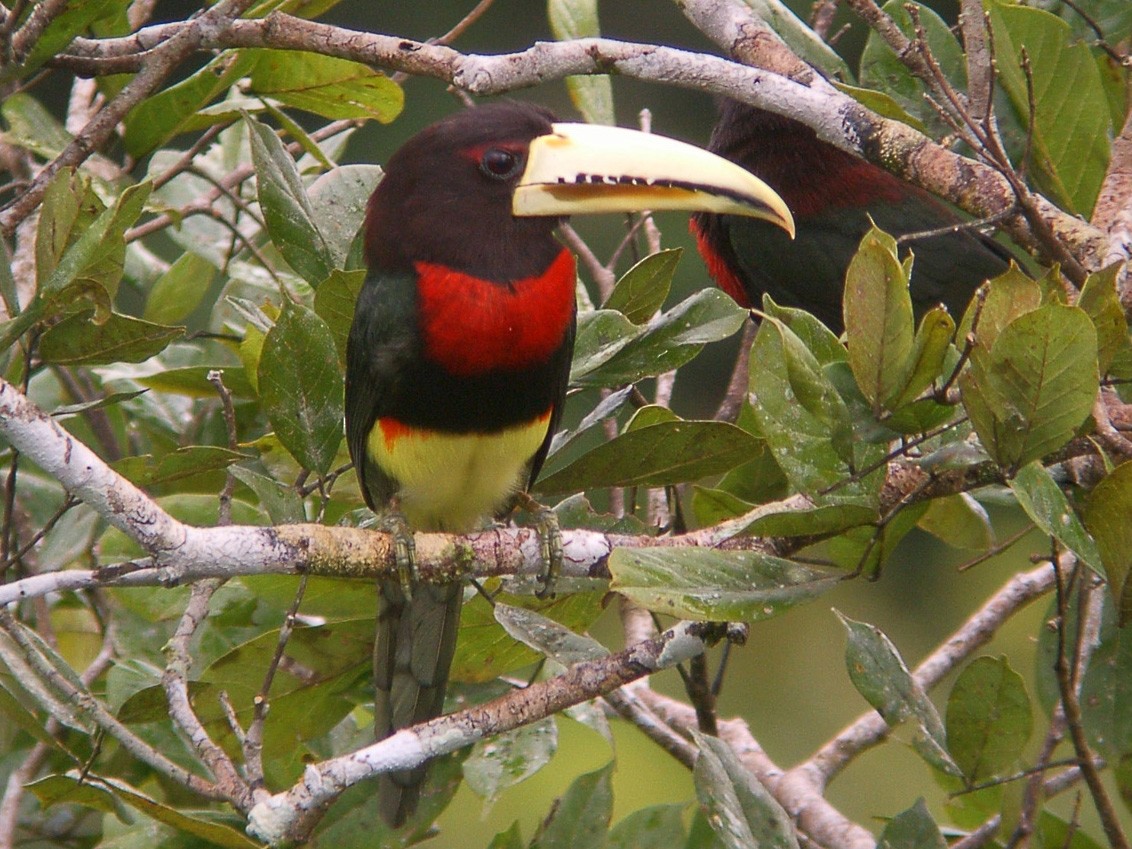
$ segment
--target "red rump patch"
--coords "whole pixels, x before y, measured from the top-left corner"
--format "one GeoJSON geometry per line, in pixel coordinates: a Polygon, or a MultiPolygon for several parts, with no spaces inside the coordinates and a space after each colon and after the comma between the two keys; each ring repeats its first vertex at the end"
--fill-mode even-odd
{"type": "Polygon", "coordinates": [[[496,371],[518,370],[547,360],[562,342],[574,311],[576,275],[574,257],[564,248],[543,274],[506,283],[497,283],[462,273],[438,264],[417,261],[420,319],[426,357],[454,375],[469,376],[496,371]]]}
{"type": "Polygon", "coordinates": [[[698,250],[708,269],[710,275],[719,287],[741,306],[745,308],[752,307],[741,280],[724,259],[714,250],[706,236],[696,224],[694,220],[689,220],[689,230],[695,238],[698,250]]]}

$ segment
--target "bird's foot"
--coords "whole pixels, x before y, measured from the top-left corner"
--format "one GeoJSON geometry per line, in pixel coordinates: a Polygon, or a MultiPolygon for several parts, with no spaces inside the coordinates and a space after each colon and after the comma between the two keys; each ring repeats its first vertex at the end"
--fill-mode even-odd
{"type": "Polygon", "coordinates": [[[393,541],[398,580],[406,601],[412,600],[412,587],[416,579],[415,552],[415,544],[412,530],[396,502],[391,502],[387,510],[382,513],[379,524],[381,530],[391,535],[393,541]]]}
{"type": "Polygon", "coordinates": [[[554,587],[561,573],[564,553],[561,531],[556,513],[552,509],[541,504],[525,492],[520,492],[516,504],[530,514],[534,520],[534,525],[539,538],[540,556],[545,570],[542,577],[542,585],[536,594],[540,598],[553,597],[554,587]]]}

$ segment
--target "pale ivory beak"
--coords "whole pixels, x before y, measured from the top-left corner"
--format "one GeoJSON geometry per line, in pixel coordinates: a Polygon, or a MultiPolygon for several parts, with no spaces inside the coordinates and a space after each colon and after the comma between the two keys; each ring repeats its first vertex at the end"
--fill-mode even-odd
{"type": "Polygon", "coordinates": [[[544,216],[653,210],[686,210],[750,216],[770,221],[794,236],[794,220],[784,201],[767,185],[745,169],[699,147],[662,136],[622,128],[576,123],[555,123],[550,134],[535,138],[530,145],[526,168],[514,191],[512,209],[515,216],[544,216]]]}

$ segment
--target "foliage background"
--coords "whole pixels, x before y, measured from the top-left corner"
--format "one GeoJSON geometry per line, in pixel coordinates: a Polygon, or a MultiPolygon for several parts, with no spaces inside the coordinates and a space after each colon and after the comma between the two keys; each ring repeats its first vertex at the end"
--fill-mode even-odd
{"type": "MultiPolygon", "coordinates": [[[[877,583],[852,582],[785,616],[753,625],[749,646],[735,653],[720,707],[721,715],[744,715],[772,757],[784,764],[803,755],[866,708],[844,672],[844,627],[830,611],[832,606],[853,618],[878,624],[894,639],[910,666],[969,615],[985,595],[1026,562],[1027,544],[960,577],[953,569],[966,555],[915,531],[902,544],[877,583]]],[[[465,788],[440,821],[441,832],[431,846],[483,845],[518,817],[527,836],[546,811],[542,799],[562,792],[574,777],[598,767],[608,758],[608,747],[594,733],[560,717],[560,750],[554,763],[484,812],[482,803],[465,788]]],[[[899,745],[887,745],[865,756],[834,783],[829,796],[848,816],[865,823],[909,808],[922,793],[937,812],[945,805],[946,793],[929,782],[929,771],[915,754],[899,745]]],[[[618,729],[614,821],[645,804],[693,799],[690,775],[622,725],[618,729]]],[[[614,83],[619,124],[634,125],[639,108],[649,107],[656,130],[705,144],[714,117],[708,96],[618,79],[614,83]]],[[[424,39],[443,31],[466,11],[466,3],[447,1],[422,4],[343,2],[324,17],[327,22],[424,39]]],[[[441,83],[413,78],[406,83],[406,111],[388,127],[371,122],[351,140],[347,159],[380,163],[410,135],[456,105],[441,83]]],[[[684,20],[674,5],[636,0],[619,0],[601,6],[604,35],[713,51],[713,46],[684,20]]],[[[459,41],[464,52],[498,52],[521,49],[538,39],[551,39],[543,5],[525,0],[498,0],[490,14],[459,41]]],[[[705,415],[714,409],[718,397],[693,388],[723,386],[734,356],[735,339],[718,345],[682,369],[673,406],[683,416],[705,415]]],[[[1033,635],[1048,612],[1041,603],[1013,620],[984,653],[1009,653],[1016,669],[1032,679],[1033,635]]],[[[674,303],[709,282],[690,245],[682,215],[666,215],[659,218],[666,246],[686,247],[671,299],[674,303]]],[[[576,225],[600,254],[619,239],[619,226],[608,218],[576,225]]],[[[536,98],[568,116],[572,112],[564,88],[556,83],[516,96],[536,98]]],[[[1002,539],[1023,521],[1016,511],[1004,507],[993,514],[1002,539]]],[[[863,43],[864,26],[857,22],[839,47],[852,57],[863,43]]],[[[616,642],[616,618],[608,614],[596,628],[604,641],[616,642]]],[[[655,683],[658,688],[677,695],[683,692],[674,673],[664,673],[655,683]]],[[[169,21],[181,17],[193,4],[168,3],[158,7],[169,21]]],[[[929,4],[950,20],[955,17],[954,3],[929,4]]],[[[81,655],[83,635],[75,634],[74,652],[81,655]]],[[[1072,801],[1060,803],[1066,816],[1072,801]]],[[[53,105],[61,106],[64,94],[60,92],[53,105]]],[[[1086,827],[1097,833],[1086,812],[1086,827]]]]}

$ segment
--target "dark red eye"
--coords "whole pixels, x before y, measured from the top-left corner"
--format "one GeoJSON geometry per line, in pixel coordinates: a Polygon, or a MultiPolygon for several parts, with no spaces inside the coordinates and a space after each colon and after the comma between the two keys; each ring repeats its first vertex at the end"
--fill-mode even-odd
{"type": "Polygon", "coordinates": [[[484,152],[480,160],[480,167],[484,174],[492,178],[504,180],[516,176],[523,164],[523,157],[516,152],[500,148],[490,148],[484,152]]]}

